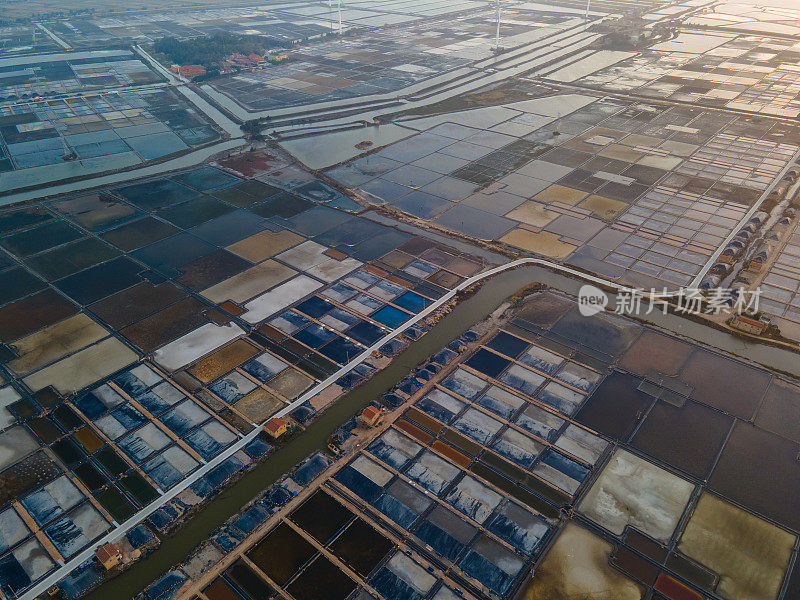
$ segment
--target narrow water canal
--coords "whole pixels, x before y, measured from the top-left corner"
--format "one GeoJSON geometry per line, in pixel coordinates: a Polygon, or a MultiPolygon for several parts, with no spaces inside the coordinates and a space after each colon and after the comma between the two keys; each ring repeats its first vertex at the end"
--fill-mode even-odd
{"type": "Polygon", "coordinates": [[[534,268],[524,268],[503,273],[493,278],[474,295],[460,304],[428,333],[395,358],[391,364],[359,388],[341,398],[318,417],[306,430],[247,473],[238,481],[215,498],[184,525],[175,535],[164,540],[155,552],[112,581],[106,583],[87,596],[87,600],[103,600],[133,597],[176,564],[183,561],[192,550],[252,498],[279,478],[294,465],[313,452],[325,448],[328,437],[345,422],[371,401],[378,398],[408,374],[409,370],[486,316],[517,290],[531,280],[529,274],[542,271],[534,268]]]}
{"type": "MultiPolygon", "coordinates": [[[[341,398],[304,431],[220,494],[186,523],[175,535],[164,540],[155,552],[112,581],[106,583],[87,596],[87,600],[107,600],[111,598],[132,598],[160,576],[185,559],[191,551],[251,499],[312,452],[325,448],[327,439],[335,430],[372,400],[378,398],[409,373],[412,368],[489,314],[514,292],[527,284],[538,281],[572,294],[576,294],[581,282],[538,267],[530,266],[507,271],[487,281],[475,295],[461,303],[426,335],[395,358],[389,366],[359,388],[341,398]]],[[[796,374],[800,365],[796,354],[783,350],[750,343],[721,331],[715,330],[678,316],[656,314],[650,316],[655,324],[703,343],[752,359],[757,356],[763,364],[796,374]]]]}

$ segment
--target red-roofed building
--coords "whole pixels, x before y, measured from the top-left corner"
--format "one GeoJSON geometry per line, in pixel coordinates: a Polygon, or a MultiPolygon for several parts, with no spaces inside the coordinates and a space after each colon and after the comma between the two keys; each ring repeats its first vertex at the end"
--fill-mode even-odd
{"type": "Polygon", "coordinates": [[[112,543],[106,543],[96,549],[95,556],[99,562],[103,565],[106,570],[109,570],[118,565],[122,558],[122,555],[119,549],[112,543]]]}
{"type": "Polygon", "coordinates": [[[219,62],[220,73],[223,74],[230,73],[236,66],[235,62],[228,60],[223,60],[219,62]]]}
{"type": "Polygon", "coordinates": [[[738,330],[755,335],[763,335],[770,323],[770,319],[754,319],[743,315],[735,314],[730,323],[732,327],[738,330]]]}
{"type": "Polygon", "coordinates": [[[377,408],[373,406],[368,406],[361,412],[361,418],[363,422],[367,425],[371,427],[375,427],[379,426],[383,419],[383,415],[381,411],[377,408]]]}
{"type": "Polygon", "coordinates": [[[182,66],[176,65],[171,66],[171,71],[180,75],[188,79],[192,79],[206,74],[205,68],[201,65],[184,65],[182,66]]]}
{"type": "Polygon", "coordinates": [[[242,68],[252,68],[253,63],[248,57],[240,53],[235,53],[226,58],[232,61],[237,65],[242,68]]]}
{"type": "Polygon", "coordinates": [[[250,61],[254,63],[255,64],[259,64],[265,62],[265,59],[260,55],[255,53],[251,53],[248,57],[250,61]]]}
{"type": "Polygon", "coordinates": [[[288,431],[288,427],[286,422],[279,418],[273,418],[268,421],[264,424],[264,429],[273,439],[277,439],[283,435],[288,431]]]}

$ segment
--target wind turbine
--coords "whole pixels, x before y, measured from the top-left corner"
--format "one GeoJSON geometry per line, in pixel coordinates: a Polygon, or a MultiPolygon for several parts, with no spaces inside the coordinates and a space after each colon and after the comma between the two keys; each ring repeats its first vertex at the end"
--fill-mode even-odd
{"type": "MultiPolygon", "coordinates": [[[[338,0],[337,6],[338,18],[338,34],[341,35],[342,33],[342,25],[341,4],[341,0],[338,0]]],[[[328,0],[329,14],[331,25],[331,30],[333,29],[332,8],[332,0],[328,0]]]]}
{"type": "Polygon", "coordinates": [[[497,0],[496,13],[496,32],[495,47],[495,51],[499,51],[500,33],[500,0],[497,0]]]}
{"type": "Polygon", "coordinates": [[[588,24],[589,18],[590,6],[591,0],[587,0],[587,3],[585,16],[585,20],[588,24]]]}

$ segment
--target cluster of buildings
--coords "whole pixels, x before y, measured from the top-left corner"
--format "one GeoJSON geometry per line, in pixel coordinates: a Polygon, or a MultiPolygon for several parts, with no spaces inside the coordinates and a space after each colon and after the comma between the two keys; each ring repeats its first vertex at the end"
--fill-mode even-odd
{"type": "Polygon", "coordinates": [[[172,65],[170,69],[173,73],[190,80],[207,74],[206,70],[202,65],[197,64],[193,65],[172,65]]]}
{"type": "Polygon", "coordinates": [[[225,74],[233,72],[237,70],[248,70],[252,71],[258,68],[262,68],[266,63],[264,56],[254,53],[247,55],[240,53],[234,53],[225,57],[219,64],[221,74],[225,74]]]}
{"type": "Polygon", "coordinates": [[[701,284],[701,288],[708,289],[718,286],[728,276],[733,273],[737,264],[743,263],[732,286],[738,288],[747,287],[760,278],[765,266],[774,256],[796,216],[798,199],[795,194],[791,195],[792,187],[797,180],[798,170],[792,169],[784,177],[767,200],[776,206],[771,210],[778,215],[771,219],[771,213],[763,210],[755,212],[724,247],[720,255],[701,284]]]}
{"type": "Polygon", "coordinates": [[[289,58],[287,54],[273,55],[269,55],[264,56],[256,53],[246,55],[239,53],[234,53],[224,58],[219,64],[221,74],[225,74],[237,71],[247,70],[251,72],[265,68],[273,64],[279,64],[288,60],[289,58]]]}
{"type": "MultiPolygon", "coordinates": [[[[247,71],[252,72],[263,69],[273,64],[279,64],[289,59],[287,54],[265,56],[260,54],[254,53],[247,55],[236,52],[225,57],[218,63],[219,69],[219,73],[223,75],[243,71],[247,71]]],[[[203,65],[197,64],[190,65],[172,65],[170,69],[173,72],[187,79],[191,80],[207,74],[207,70],[203,65]]]]}
{"type": "Polygon", "coordinates": [[[710,289],[718,286],[724,277],[731,273],[735,264],[740,261],[744,254],[746,249],[755,238],[757,233],[770,215],[763,211],[757,211],[737,233],[730,242],[726,245],[718,259],[701,285],[704,289],[710,289]]]}

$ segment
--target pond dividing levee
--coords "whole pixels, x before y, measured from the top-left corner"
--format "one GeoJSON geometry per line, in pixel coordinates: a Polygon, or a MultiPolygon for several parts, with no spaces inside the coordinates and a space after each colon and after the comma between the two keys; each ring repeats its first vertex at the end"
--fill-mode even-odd
{"type": "Polygon", "coordinates": [[[415,366],[482,319],[519,288],[530,281],[530,274],[546,271],[535,268],[524,268],[506,272],[494,277],[471,297],[457,305],[451,313],[437,323],[427,334],[396,357],[390,365],[354,391],[344,396],[326,410],[301,433],[243,476],[199,511],[173,535],[165,539],[156,551],[121,575],[86,596],[90,600],[105,600],[112,597],[129,598],[137,594],[174,565],[183,561],[191,551],[251,499],[312,452],[325,448],[329,436],[367,404],[391,388],[415,366]]]}
{"type": "MultiPolygon", "coordinates": [[[[418,364],[450,342],[464,331],[482,320],[517,290],[526,285],[537,281],[574,295],[582,282],[540,267],[524,266],[502,273],[486,281],[476,293],[456,306],[453,311],[437,323],[427,334],[396,357],[391,364],[357,389],[344,396],[324,412],[302,432],[244,475],[195,514],[173,536],[165,538],[157,550],[122,574],[86,596],[87,600],[105,600],[112,597],[131,598],[187,557],[197,545],[209,538],[211,533],[237,512],[254,497],[314,451],[325,449],[328,437],[367,404],[394,386],[418,364]]],[[[752,360],[758,354],[759,363],[793,374],[798,371],[797,355],[787,351],[755,344],[675,315],[659,314],[648,315],[652,323],[678,334],[752,360]]]]}

